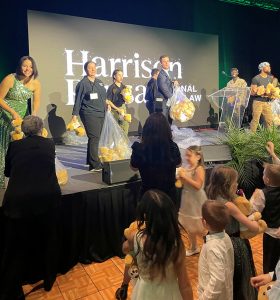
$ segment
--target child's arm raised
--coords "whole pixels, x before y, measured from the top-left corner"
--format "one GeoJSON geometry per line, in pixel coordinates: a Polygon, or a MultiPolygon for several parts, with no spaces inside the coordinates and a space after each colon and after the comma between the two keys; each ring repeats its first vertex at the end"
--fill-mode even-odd
{"type": "Polygon", "coordinates": [[[236,205],[231,202],[226,202],[225,206],[226,205],[228,207],[230,215],[236,219],[237,221],[241,223],[245,226],[251,231],[254,232],[258,232],[259,230],[259,226],[257,222],[256,221],[252,221],[249,219],[244,215],[241,212],[237,207],[236,205]]]}
{"type": "Polygon", "coordinates": [[[194,178],[187,176],[186,171],[185,169],[181,168],[178,172],[178,174],[181,180],[185,183],[193,187],[194,189],[199,190],[202,188],[205,180],[205,171],[203,167],[202,166],[198,166],[200,167],[197,167],[194,178]]]}
{"type": "Polygon", "coordinates": [[[266,148],[268,152],[271,156],[273,161],[273,164],[280,164],[280,160],[276,154],[275,152],[275,148],[274,144],[270,141],[268,142],[267,143],[266,148]]]}
{"type": "Polygon", "coordinates": [[[176,274],[178,279],[179,289],[183,300],[193,300],[193,296],[192,287],[186,270],[185,257],[185,247],[182,245],[179,258],[174,266],[176,274]]]}

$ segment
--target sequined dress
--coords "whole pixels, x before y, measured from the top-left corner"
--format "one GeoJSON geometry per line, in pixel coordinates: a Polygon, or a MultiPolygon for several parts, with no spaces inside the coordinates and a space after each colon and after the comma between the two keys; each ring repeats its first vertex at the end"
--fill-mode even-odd
{"type": "MultiPolygon", "coordinates": [[[[14,77],[14,83],[12,88],[8,92],[4,100],[7,104],[17,112],[22,119],[27,113],[28,109],[28,99],[32,98],[33,92],[26,87],[18,80],[14,77]]],[[[0,188],[4,188],[4,183],[5,185],[4,179],[5,157],[6,153],[10,140],[10,134],[13,129],[11,124],[12,118],[11,114],[6,111],[0,107],[0,188]]]]}
{"type": "MultiPolygon", "coordinates": [[[[249,241],[246,239],[240,239],[240,224],[235,218],[231,217],[230,223],[226,226],[225,231],[230,237],[233,245],[234,251],[234,267],[233,290],[233,300],[257,300],[257,290],[251,286],[250,282],[250,278],[256,276],[256,272],[255,268],[251,249],[249,241]]],[[[225,203],[228,202],[222,198],[217,198],[225,203]]]]}

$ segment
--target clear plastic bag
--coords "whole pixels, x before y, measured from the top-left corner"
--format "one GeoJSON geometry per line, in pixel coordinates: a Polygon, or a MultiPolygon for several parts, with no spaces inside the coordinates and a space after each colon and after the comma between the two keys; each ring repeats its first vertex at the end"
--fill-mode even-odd
{"type": "Polygon", "coordinates": [[[179,128],[175,125],[171,125],[172,134],[174,139],[176,141],[188,138],[195,136],[197,134],[190,128],[179,128]]]}
{"type": "Polygon", "coordinates": [[[65,145],[80,145],[87,144],[88,140],[87,136],[79,136],[73,131],[67,131],[63,134],[62,138],[65,145]]]}
{"type": "Polygon", "coordinates": [[[194,136],[178,141],[177,144],[180,149],[184,149],[184,150],[189,148],[191,146],[195,146],[193,145],[200,146],[201,146],[202,142],[201,143],[201,138],[199,137],[194,136]]]}
{"type": "Polygon", "coordinates": [[[58,181],[59,185],[65,185],[68,181],[68,174],[67,170],[63,164],[56,158],[55,157],[55,162],[56,174],[58,181]]]}
{"type": "Polygon", "coordinates": [[[280,99],[276,99],[272,101],[271,104],[273,119],[273,121],[274,125],[279,126],[280,126],[280,99]]]}
{"type": "Polygon", "coordinates": [[[195,107],[193,103],[186,96],[178,86],[176,89],[175,87],[174,93],[169,102],[168,101],[168,105],[170,105],[170,117],[174,120],[181,121],[179,122],[184,122],[188,121],[192,119],[195,111],[195,107]]]}
{"type": "Polygon", "coordinates": [[[118,124],[110,111],[107,111],[105,117],[104,123],[101,134],[99,144],[99,157],[102,162],[114,161],[119,160],[126,159],[130,158],[131,154],[131,149],[129,145],[129,140],[122,128],[118,124]]]}

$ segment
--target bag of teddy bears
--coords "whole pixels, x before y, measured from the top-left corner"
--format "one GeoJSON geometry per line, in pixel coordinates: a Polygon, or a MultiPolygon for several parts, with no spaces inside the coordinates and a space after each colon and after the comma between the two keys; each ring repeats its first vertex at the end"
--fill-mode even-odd
{"type": "Polygon", "coordinates": [[[65,185],[68,181],[68,172],[64,165],[57,159],[59,158],[55,158],[55,164],[56,174],[58,181],[59,185],[65,185]]]}
{"type": "Polygon", "coordinates": [[[179,87],[178,87],[174,89],[174,93],[168,104],[170,105],[170,117],[174,120],[180,121],[181,122],[185,122],[190,120],[194,117],[195,107],[192,101],[189,100],[179,87]]]}
{"type": "Polygon", "coordinates": [[[99,145],[99,157],[102,162],[107,162],[126,159],[130,158],[131,154],[131,150],[129,140],[122,128],[118,124],[109,110],[106,113],[104,122],[100,138],[99,145]]]}

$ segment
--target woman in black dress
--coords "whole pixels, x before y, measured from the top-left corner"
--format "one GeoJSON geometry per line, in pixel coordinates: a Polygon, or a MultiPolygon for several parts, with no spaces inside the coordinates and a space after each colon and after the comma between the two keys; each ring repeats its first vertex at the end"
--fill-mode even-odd
{"type": "Polygon", "coordinates": [[[155,112],[148,117],[143,127],[141,142],[136,142],[132,145],[131,166],[134,169],[138,169],[140,173],[142,181],[142,190],[141,194],[143,194],[150,189],[157,189],[162,191],[169,195],[178,209],[178,203],[176,203],[176,189],[175,185],[176,173],[176,168],[180,166],[182,162],[179,148],[172,138],[172,133],[169,125],[163,114],[159,112],[155,112]]]}
{"type": "Polygon", "coordinates": [[[52,140],[41,136],[43,126],[43,122],[39,117],[33,116],[28,116],[23,120],[22,129],[26,137],[24,139],[12,142],[9,146],[6,157],[5,170],[5,176],[9,178],[7,189],[4,196],[2,209],[4,216],[3,228],[1,228],[3,235],[2,253],[0,259],[0,300],[13,300],[24,299],[22,288],[22,284],[44,280],[44,287],[47,291],[51,289],[56,277],[58,259],[57,240],[57,214],[61,193],[55,170],[55,146],[52,140]]]}

